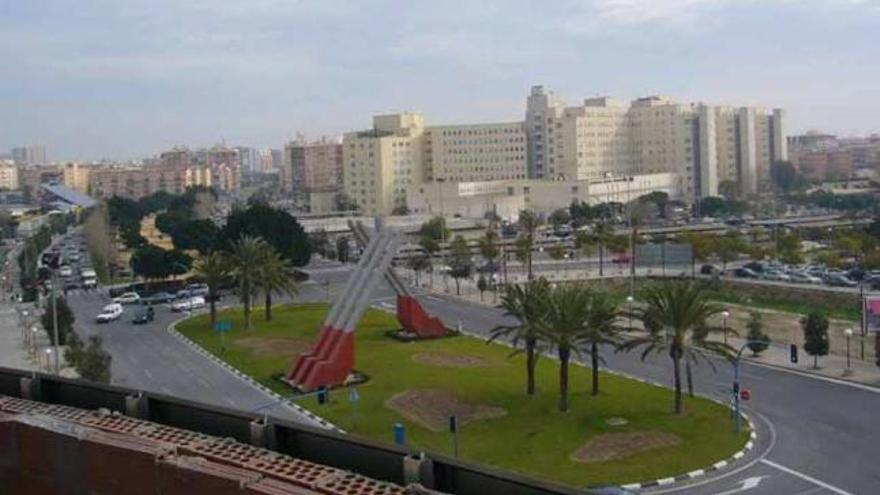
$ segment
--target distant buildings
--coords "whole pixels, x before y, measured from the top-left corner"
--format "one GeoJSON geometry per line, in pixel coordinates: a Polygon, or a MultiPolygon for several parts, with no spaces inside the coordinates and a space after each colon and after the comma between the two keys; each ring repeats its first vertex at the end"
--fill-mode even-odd
{"type": "Polygon", "coordinates": [[[20,184],[19,181],[19,167],[11,163],[0,163],[0,190],[10,191],[19,189],[20,184]]]}
{"type": "MultiPolygon", "coordinates": [[[[602,97],[585,99],[581,105],[568,107],[540,86],[533,87],[526,101],[525,121],[481,124],[426,126],[422,114],[408,113],[374,116],[372,129],[346,133],[343,139],[343,191],[346,198],[354,202],[365,214],[388,214],[426,208],[455,211],[455,205],[441,206],[430,201],[434,183],[471,184],[459,190],[500,190],[512,187],[509,181],[540,180],[566,183],[555,192],[577,190],[576,198],[583,199],[583,192],[614,178],[665,177],[647,182],[686,200],[717,195],[721,184],[729,181],[742,196],[754,195],[768,187],[771,162],[788,159],[784,110],[766,112],[758,108],[676,103],[666,97],[652,96],[625,103],[602,97]]],[[[455,194],[437,193],[436,199],[455,201],[455,194]]],[[[561,194],[569,201],[571,194],[561,194]]],[[[530,194],[523,193],[523,202],[530,194]]]]}
{"type": "Polygon", "coordinates": [[[880,136],[875,135],[865,138],[839,138],[834,135],[812,132],[787,138],[791,152],[791,162],[803,175],[814,181],[832,181],[846,179],[867,172],[876,173],[880,168],[880,136]]]}
{"type": "Polygon", "coordinates": [[[20,147],[13,148],[10,153],[13,161],[16,165],[40,165],[48,163],[46,156],[46,151],[43,146],[35,145],[20,147]]]}
{"type": "Polygon", "coordinates": [[[285,162],[280,168],[280,185],[282,192],[290,193],[302,207],[313,213],[322,213],[336,210],[337,195],[342,191],[343,173],[342,145],[336,141],[324,138],[317,141],[309,142],[303,139],[292,142],[285,146],[285,162]]]}

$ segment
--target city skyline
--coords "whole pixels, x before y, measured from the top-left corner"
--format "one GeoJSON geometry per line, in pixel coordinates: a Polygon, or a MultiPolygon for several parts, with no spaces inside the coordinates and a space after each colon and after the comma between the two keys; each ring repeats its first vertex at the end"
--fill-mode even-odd
{"type": "Polygon", "coordinates": [[[279,148],[299,131],[313,138],[368,127],[371,114],[413,110],[431,116],[430,125],[522,120],[521,101],[533,83],[553,87],[570,102],[601,94],[624,100],[652,94],[666,94],[682,102],[787,108],[790,117],[789,134],[816,129],[846,136],[880,131],[872,117],[878,113],[878,89],[869,84],[879,76],[869,35],[880,19],[879,3],[869,0],[746,1],[702,0],[597,0],[593,2],[563,2],[538,8],[524,2],[452,5],[438,13],[426,7],[388,2],[323,2],[316,4],[262,0],[241,5],[235,2],[142,2],[78,4],[72,13],[63,1],[10,5],[0,20],[3,56],[16,62],[4,65],[0,86],[0,109],[6,117],[0,150],[32,143],[44,144],[52,160],[129,159],[150,156],[176,145],[207,146],[224,140],[228,145],[279,148]]]}

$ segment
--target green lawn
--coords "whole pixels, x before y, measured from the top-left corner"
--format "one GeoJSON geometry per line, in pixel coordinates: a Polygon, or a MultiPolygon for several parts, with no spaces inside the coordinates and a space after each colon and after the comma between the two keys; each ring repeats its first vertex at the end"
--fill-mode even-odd
{"type": "MultiPolygon", "coordinates": [[[[585,368],[573,367],[571,409],[568,413],[557,412],[557,364],[549,359],[540,359],[537,372],[538,394],[532,398],[524,394],[524,359],[521,355],[510,357],[510,349],[463,336],[417,343],[402,343],[386,338],[384,331],[398,326],[394,316],[375,310],[369,310],[358,328],[356,344],[356,368],[370,376],[370,381],[359,387],[360,401],[356,415],[345,390],[333,391],[329,405],[319,406],[312,396],[297,402],[350,432],[375,439],[392,441],[392,424],[399,422],[406,424],[409,443],[427,450],[452,453],[451,437],[445,432],[437,433],[409,421],[383,405],[390,396],[406,390],[432,388],[452,391],[460,400],[507,409],[504,417],[475,421],[462,428],[460,450],[462,457],[530,475],[579,486],[589,484],[634,482],[679,474],[714,463],[740,449],[747,439],[747,431],[738,436],[733,433],[728,410],[705,399],[686,399],[686,414],[678,418],[671,414],[672,391],[607,374],[601,376],[602,392],[598,398],[588,396],[589,372],[585,368]],[[680,445],[632,454],[620,460],[586,464],[572,460],[571,455],[588,440],[603,433],[643,430],[671,432],[680,437],[680,445]],[[475,368],[455,368],[416,363],[411,357],[418,353],[480,356],[487,366],[475,368]],[[630,422],[624,427],[607,426],[606,419],[621,416],[630,422]]],[[[221,353],[219,337],[208,328],[208,315],[197,316],[178,325],[178,330],[254,378],[284,394],[290,393],[278,378],[293,360],[292,349],[314,339],[326,312],[326,305],[318,304],[276,308],[273,322],[264,322],[262,312],[255,314],[256,330],[244,335],[240,310],[221,312],[221,318],[233,320],[234,330],[226,335],[226,351],[221,353]],[[284,349],[285,341],[260,339],[284,339],[293,344],[284,349]]]]}

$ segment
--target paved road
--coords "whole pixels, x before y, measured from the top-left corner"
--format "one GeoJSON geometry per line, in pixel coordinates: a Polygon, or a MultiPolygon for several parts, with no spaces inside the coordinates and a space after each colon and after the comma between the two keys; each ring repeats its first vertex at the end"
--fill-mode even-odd
{"type": "Polygon", "coordinates": [[[112,369],[113,383],[132,388],[156,392],[248,411],[254,411],[264,405],[260,411],[282,418],[315,425],[314,421],[292,408],[283,404],[273,404],[273,398],[182,343],[166,331],[167,325],[184,315],[170,312],[165,306],[157,308],[155,321],[148,325],[134,325],[130,323],[133,307],[126,307],[126,313],[121,320],[105,324],[95,324],[94,317],[102,306],[109,302],[105,291],[82,292],[75,291],[68,295],[68,301],[76,316],[76,330],[81,336],[98,335],[102,337],[105,348],[113,356],[112,369]]]}
{"type": "MultiPolygon", "coordinates": [[[[879,493],[880,473],[874,466],[880,454],[880,435],[876,416],[880,409],[880,393],[875,389],[835,383],[745,363],[742,374],[743,386],[752,390],[754,400],[747,410],[755,420],[760,437],[754,455],[748,456],[717,477],[656,491],[701,494],[863,494],[879,493]]],[[[70,302],[77,314],[79,330],[86,334],[101,334],[114,358],[114,381],[127,386],[166,393],[247,410],[267,401],[265,394],[183,345],[165,331],[165,327],[174,317],[165,310],[158,311],[156,323],[137,328],[126,321],[102,325],[91,324],[92,318],[105,299],[95,294],[71,294],[70,302]]],[[[429,311],[441,317],[451,327],[460,322],[465,329],[482,335],[504,319],[498,310],[460,301],[450,297],[421,293],[421,300],[429,311]]],[[[336,291],[348,275],[350,268],[318,262],[312,271],[314,280],[304,285],[298,300],[324,300],[336,291]]],[[[639,363],[635,355],[617,355],[605,352],[609,368],[663,383],[670,383],[669,364],[662,359],[639,363]]],[[[695,378],[698,391],[721,399],[725,398],[732,378],[729,366],[721,364],[716,375],[707,368],[699,368],[695,378]]],[[[388,286],[376,287],[373,306],[388,310],[394,307],[394,295],[388,286]]],[[[306,419],[287,408],[278,406],[269,410],[271,414],[297,419],[306,419]]]]}
{"type": "MultiPolygon", "coordinates": [[[[772,368],[746,363],[741,370],[741,384],[752,391],[753,400],[746,410],[754,419],[760,437],[753,456],[746,457],[710,482],[698,479],[694,484],[655,491],[659,493],[730,494],[746,485],[758,484],[741,492],[751,494],[880,494],[880,470],[876,470],[876,461],[880,456],[880,433],[877,416],[880,411],[880,390],[808,377],[772,368]]],[[[421,300],[428,311],[441,317],[451,327],[460,321],[464,329],[483,335],[505,318],[500,311],[440,295],[422,294],[421,300]]],[[[615,354],[609,350],[604,353],[609,368],[666,384],[672,383],[668,359],[650,359],[645,363],[638,361],[636,354],[615,354]]],[[[701,393],[725,400],[732,380],[732,370],[729,364],[719,363],[717,375],[703,364],[695,375],[696,388],[701,393]]],[[[347,268],[331,267],[311,271],[317,284],[307,293],[308,297],[317,297],[326,280],[333,286],[345,280],[347,268]]],[[[373,305],[384,309],[393,309],[393,294],[388,287],[376,288],[373,305]]]]}

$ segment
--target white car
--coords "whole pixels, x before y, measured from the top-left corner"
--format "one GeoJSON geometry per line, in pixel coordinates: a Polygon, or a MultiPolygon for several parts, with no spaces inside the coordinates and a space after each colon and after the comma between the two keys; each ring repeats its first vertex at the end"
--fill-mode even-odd
{"type": "Polygon", "coordinates": [[[134,304],[140,302],[140,297],[137,293],[133,292],[127,292],[113,299],[113,303],[126,304],[134,304]]]}
{"type": "Polygon", "coordinates": [[[176,312],[185,311],[190,311],[201,308],[205,307],[206,303],[205,298],[200,296],[194,296],[196,297],[191,297],[174,302],[171,306],[171,310],[176,312]]]}
{"type": "Polygon", "coordinates": [[[60,268],[58,274],[62,277],[69,277],[73,275],[73,272],[70,266],[65,265],[60,268]]]}
{"type": "Polygon", "coordinates": [[[788,274],[792,282],[798,283],[802,283],[818,285],[822,285],[822,279],[818,277],[802,272],[791,272],[788,274]]]}
{"type": "Polygon", "coordinates": [[[770,270],[765,272],[763,278],[766,280],[775,281],[790,282],[792,277],[780,271],[774,270],[770,270]]]}
{"type": "Polygon", "coordinates": [[[96,317],[96,321],[99,323],[104,323],[112,321],[119,319],[122,315],[124,311],[122,305],[118,303],[113,303],[104,307],[101,311],[96,317]]]}
{"type": "Polygon", "coordinates": [[[97,287],[97,280],[94,278],[84,278],[82,282],[82,286],[85,288],[93,288],[97,287]]]}

